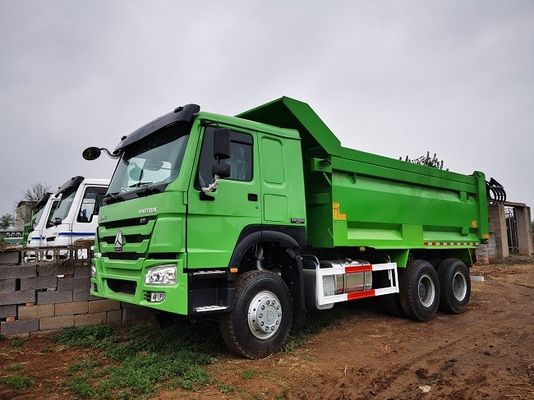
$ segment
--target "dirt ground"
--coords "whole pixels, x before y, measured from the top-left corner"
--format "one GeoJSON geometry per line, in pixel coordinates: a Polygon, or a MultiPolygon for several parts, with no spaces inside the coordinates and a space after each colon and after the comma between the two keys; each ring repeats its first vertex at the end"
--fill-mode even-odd
{"type": "MultiPolygon", "coordinates": [[[[195,391],[178,389],[161,391],[153,398],[162,400],[177,399],[313,399],[416,399],[435,398],[458,399],[534,399],[534,264],[474,267],[471,274],[484,276],[484,282],[473,282],[471,303],[467,311],[459,316],[439,313],[435,321],[420,323],[384,315],[372,301],[356,302],[346,309],[349,316],[337,320],[321,333],[308,337],[304,345],[294,350],[277,354],[262,360],[243,360],[224,353],[208,367],[213,382],[195,391]]],[[[43,348],[56,345],[48,338],[30,338],[18,354],[2,352],[6,345],[0,342],[0,365],[7,362],[6,356],[15,357],[19,363],[27,363],[29,373],[36,382],[60,380],[68,363],[82,351],[87,355],[88,350],[70,349],[54,353],[54,357],[49,357],[43,348]]],[[[14,393],[0,390],[0,397],[12,399],[69,398],[69,393],[61,384],[51,385],[35,384],[29,391],[14,393]]]]}

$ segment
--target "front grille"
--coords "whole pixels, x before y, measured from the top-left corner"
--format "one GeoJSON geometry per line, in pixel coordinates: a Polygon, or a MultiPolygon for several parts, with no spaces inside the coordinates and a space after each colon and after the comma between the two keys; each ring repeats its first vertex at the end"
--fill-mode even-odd
{"type": "Polygon", "coordinates": [[[137,284],[135,281],[131,281],[115,279],[107,279],[107,284],[110,290],[117,293],[122,293],[130,295],[134,295],[136,290],[136,286],[137,284]]]}
{"type": "MultiPolygon", "coordinates": [[[[123,236],[125,243],[140,243],[144,240],[150,239],[150,235],[132,234],[134,235],[123,235],[123,236]]],[[[103,242],[109,244],[114,244],[116,236],[109,236],[101,238],[101,242],[103,242]]]]}
{"type": "Polygon", "coordinates": [[[114,228],[118,228],[137,225],[143,225],[147,224],[149,220],[157,219],[156,218],[156,216],[148,216],[144,217],[139,217],[121,220],[100,223],[100,225],[106,228],[107,229],[114,228]]]}
{"type": "Polygon", "coordinates": [[[108,252],[101,255],[104,257],[106,257],[110,259],[123,260],[137,260],[140,258],[144,257],[144,254],[137,253],[133,252],[108,252]]]}

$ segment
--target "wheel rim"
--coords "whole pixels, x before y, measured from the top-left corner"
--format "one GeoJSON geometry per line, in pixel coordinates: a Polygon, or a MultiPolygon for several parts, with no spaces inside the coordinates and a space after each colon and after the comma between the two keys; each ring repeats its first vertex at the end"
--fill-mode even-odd
{"type": "Polygon", "coordinates": [[[466,296],[467,292],[467,281],[464,275],[464,274],[459,271],[454,274],[452,282],[452,286],[454,297],[459,301],[463,301],[466,296]]]}
{"type": "Polygon", "coordinates": [[[433,303],[435,298],[435,286],[433,281],[431,277],[427,274],[423,274],[420,278],[418,284],[418,296],[420,301],[422,305],[426,308],[430,307],[433,303]]]}
{"type": "Polygon", "coordinates": [[[252,334],[259,339],[265,340],[275,335],[279,328],[282,318],[282,308],[278,297],[273,293],[269,291],[260,291],[252,300],[249,306],[247,320],[248,318],[248,324],[252,334]]]}

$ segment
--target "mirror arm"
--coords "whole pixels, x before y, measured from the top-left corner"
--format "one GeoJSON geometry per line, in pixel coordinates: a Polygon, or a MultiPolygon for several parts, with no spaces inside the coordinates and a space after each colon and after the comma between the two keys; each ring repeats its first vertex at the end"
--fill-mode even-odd
{"type": "Polygon", "coordinates": [[[217,175],[215,175],[214,178],[214,182],[209,185],[207,186],[209,187],[203,187],[201,188],[202,192],[206,194],[209,193],[213,192],[217,189],[220,177],[217,175]]]}
{"type": "Polygon", "coordinates": [[[102,148],[104,147],[100,148],[99,149],[105,152],[110,158],[115,159],[119,158],[119,156],[112,153],[106,148],[102,148]]]}

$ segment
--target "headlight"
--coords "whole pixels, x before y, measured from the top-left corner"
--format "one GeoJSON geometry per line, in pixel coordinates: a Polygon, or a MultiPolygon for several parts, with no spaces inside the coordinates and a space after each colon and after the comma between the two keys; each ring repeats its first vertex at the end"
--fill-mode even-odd
{"type": "Polygon", "coordinates": [[[158,267],[152,268],[147,271],[145,278],[145,284],[154,285],[168,285],[176,283],[176,265],[164,265],[158,267]]]}
{"type": "Polygon", "coordinates": [[[96,277],[96,275],[97,271],[95,266],[93,265],[91,265],[91,276],[92,278],[96,277]]]}

